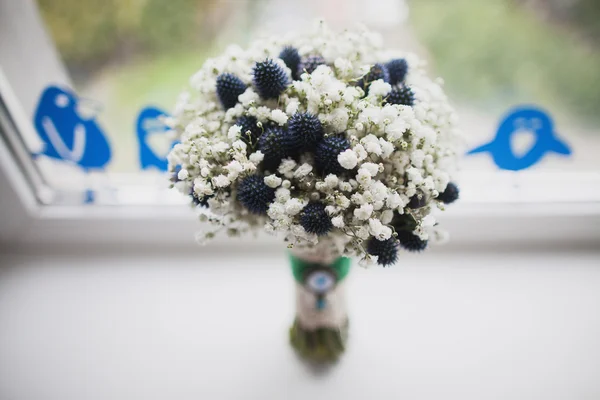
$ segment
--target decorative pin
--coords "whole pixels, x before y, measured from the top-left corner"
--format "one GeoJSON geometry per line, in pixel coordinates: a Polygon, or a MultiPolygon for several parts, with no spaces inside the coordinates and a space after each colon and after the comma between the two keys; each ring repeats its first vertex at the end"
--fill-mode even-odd
{"type": "MultiPolygon", "coordinates": [[[[167,157],[157,155],[152,149],[148,142],[149,136],[158,133],[166,134],[170,130],[161,119],[161,117],[168,117],[167,113],[158,108],[150,106],[141,110],[136,123],[136,131],[138,139],[140,164],[142,169],[148,169],[153,167],[161,171],[167,171],[168,165],[167,157]]],[[[171,143],[172,148],[176,142],[171,143]]]]}
{"type": "Polygon", "coordinates": [[[34,125],[41,139],[45,145],[42,154],[52,158],[72,162],[86,170],[93,169],[103,169],[110,160],[111,156],[111,151],[109,143],[103,131],[97,122],[94,116],[88,118],[82,115],[80,107],[80,99],[72,92],[67,89],[49,85],[42,94],[34,116],[34,125]]]}
{"type": "Polygon", "coordinates": [[[541,109],[531,106],[522,106],[514,109],[503,119],[497,131],[496,137],[490,142],[468,152],[469,155],[478,153],[487,152],[491,154],[496,165],[501,169],[516,171],[525,169],[539,162],[546,153],[553,152],[564,155],[570,155],[571,151],[568,145],[559,138],[554,130],[553,122],[549,115],[541,109]],[[512,136],[526,130],[535,133],[536,141],[528,152],[520,157],[514,154],[510,144],[512,136]]]}

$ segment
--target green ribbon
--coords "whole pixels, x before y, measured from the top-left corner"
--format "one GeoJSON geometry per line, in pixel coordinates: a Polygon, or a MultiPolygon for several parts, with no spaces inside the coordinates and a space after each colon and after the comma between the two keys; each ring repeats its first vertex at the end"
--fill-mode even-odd
{"type": "Polygon", "coordinates": [[[351,259],[346,257],[339,257],[331,264],[323,264],[308,262],[297,257],[290,253],[290,258],[292,271],[294,278],[297,282],[302,284],[306,270],[317,268],[328,268],[333,270],[337,277],[337,281],[339,282],[347,276],[351,265],[351,259]]]}

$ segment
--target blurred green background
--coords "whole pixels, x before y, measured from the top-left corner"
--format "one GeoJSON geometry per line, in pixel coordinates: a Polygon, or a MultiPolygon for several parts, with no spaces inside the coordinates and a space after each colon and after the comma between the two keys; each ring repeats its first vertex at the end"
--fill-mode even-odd
{"type": "MultiPolygon", "coordinates": [[[[209,54],[217,54],[229,41],[243,44],[266,23],[281,20],[278,31],[290,29],[286,19],[323,17],[335,21],[341,7],[377,7],[377,3],[403,0],[323,0],[303,5],[309,11],[300,16],[289,8],[290,2],[284,0],[37,0],[43,17],[79,93],[103,103],[101,120],[112,141],[118,141],[112,168],[132,170],[131,150],[135,144],[133,126],[138,112],[145,105],[152,104],[170,110],[179,92],[209,54]]],[[[600,0],[500,0],[486,1],[464,0],[408,0],[408,21],[381,30],[389,37],[400,36],[415,37],[407,48],[426,55],[435,74],[444,77],[449,94],[457,103],[482,115],[492,128],[500,114],[517,103],[534,103],[550,109],[554,115],[574,126],[595,128],[599,122],[600,88],[600,0]]],[[[345,26],[352,26],[356,21],[343,21],[345,26]]],[[[376,23],[370,22],[371,29],[380,30],[376,23]]]]}
{"type": "Polygon", "coordinates": [[[411,3],[411,23],[419,38],[431,54],[435,67],[444,78],[453,97],[472,104],[478,104],[496,112],[502,112],[507,104],[534,101],[583,119],[582,123],[594,123],[600,121],[598,110],[600,103],[600,0],[565,1],[561,0],[514,1],[504,0],[484,1],[462,0],[415,0],[411,3]]]}

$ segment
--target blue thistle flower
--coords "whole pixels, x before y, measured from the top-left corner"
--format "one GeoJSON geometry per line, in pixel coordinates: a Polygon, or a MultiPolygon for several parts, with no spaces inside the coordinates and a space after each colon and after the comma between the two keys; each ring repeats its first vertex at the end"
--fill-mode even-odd
{"type": "Polygon", "coordinates": [[[318,55],[312,55],[306,57],[302,59],[298,67],[297,72],[299,78],[305,71],[310,74],[320,65],[326,65],[326,60],[322,56],[318,55]]]}
{"type": "Polygon", "coordinates": [[[400,245],[405,249],[411,252],[419,252],[423,250],[427,247],[428,241],[426,240],[422,240],[411,232],[407,231],[399,231],[398,234],[398,240],[400,241],[400,245]]]}
{"type": "Polygon", "coordinates": [[[401,231],[406,231],[411,232],[415,230],[417,226],[417,224],[413,216],[409,214],[401,214],[395,213],[391,224],[394,228],[396,232],[401,231]]]}
{"type": "Polygon", "coordinates": [[[288,134],[284,128],[277,126],[271,126],[266,129],[264,133],[260,137],[258,143],[258,148],[264,155],[263,164],[265,168],[272,171],[276,170],[283,158],[290,156],[288,134]]]}
{"type": "Polygon", "coordinates": [[[320,236],[328,233],[333,227],[331,220],[326,211],[324,203],[318,202],[309,202],[303,209],[300,214],[300,224],[308,233],[312,233],[320,236]]]}
{"type": "Polygon", "coordinates": [[[386,67],[382,64],[379,63],[372,66],[368,73],[366,74],[358,81],[358,85],[364,90],[368,91],[368,88],[373,81],[381,79],[386,82],[389,82],[389,74],[386,67]]]}
{"type": "Polygon", "coordinates": [[[237,188],[237,198],[240,203],[252,213],[257,214],[266,214],[270,204],[272,203],[275,198],[275,189],[271,188],[264,183],[264,176],[256,174],[248,176],[242,179],[237,188]]]}
{"type": "Polygon", "coordinates": [[[419,191],[413,196],[412,196],[407,206],[412,209],[416,209],[421,208],[425,206],[427,202],[427,199],[424,193],[420,191],[419,191]]]}
{"type": "Polygon", "coordinates": [[[312,150],[323,137],[324,131],[321,123],[315,115],[308,113],[295,113],[288,121],[288,129],[290,142],[289,145],[290,150],[300,152],[303,150],[312,150]]]}
{"type": "Polygon", "coordinates": [[[244,93],[246,89],[246,85],[242,81],[242,80],[235,75],[230,73],[223,73],[218,76],[216,82],[216,89],[217,95],[221,103],[226,110],[235,106],[238,102],[238,96],[244,93]]]}
{"type": "Polygon", "coordinates": [[[318,143],[314,152],[315,166],[318,172],[323,175],[334,174],[338,175],[346,171],[338,162],[338,155],[342,152],[350,148],[350,144],[346,138],[342,136],[328,136],[318,143]]]}
{"type": "Polygon", "coordinates": [[[437,199],[441,201],[446,204],[448,204],[452,203],[458,199],[459,197],[459,189],[454,183],[450,182],[447,186],[444,192],[440,193],[437,199]]]}
{"type": "Polygon", "coordinates": [[[257,62],[253,70],[253,82],[259,95],[264,99],[272,99],[276,98],[283,93],[288,86],[290,82],[285,70],[271,59],[268,59],[262,62],[257,62]]]}
{"type": "Polygon", "coordinates": [[[403,82],[406,76],[407,71],[408,67],[407,63],[405,59],[394,59],[385,64],[389,73],[389,83],[393,85],[403,82]]]}
{"type": "Polygon", "coordinates": [[[301,61],[301,57],[298,52],[296,48],[289,46],[285,46],[279,55],[279,58],[283,60],[286,65],[291,71],[293,80],[299,80],[298,68],[301,61]]]}
{"type": "Polygon", "coordinates": [[[400,87],[392,89],[392,90],[385,99],[388,103],[393,104],[412,106],[414,103],[414,94],[412,90],[404,85],[400,87]]]}
{"type": "Polygon", "coordinates": [[[385,267],[395,263],[397,259],[398,251],[398,242],[395,238],[391,238],[382,241],[372,237],[367,243],[367,252],[371,255],[378,257],[377,263],[385,267]]]}
{"type": "Polygon", "coordinates": [[[263,132],[261,128],[257,126],[257,119],[252,116],[243,116],[238,118],[235,124],[236,125],[241,127],[240,139],[250,147],[255,147],[259,138],[263,132]],[[247,135],[248,130],[251,134],[247,135]]]}

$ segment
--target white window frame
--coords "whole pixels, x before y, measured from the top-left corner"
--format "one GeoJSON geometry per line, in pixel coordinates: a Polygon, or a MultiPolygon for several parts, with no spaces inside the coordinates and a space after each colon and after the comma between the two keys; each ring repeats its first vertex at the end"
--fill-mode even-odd
{"type": "MultiPolygon", "coordinates": [[[[42,25],[33,0],[23,0],[16,2],[0,2],[0,16],[11,6],[20,12],[29,13],[34,28],[28,27],[26,36],[13,38],[14,46],[23,46],[25,38],[36,44],[35,59],[28,59],[30,51],[18,52],[20,59],[10,58],[12,76],[5,76],[0,63],[0,218],[0,243],[12,246],[106,245],[128,249],[152,246],[156,249],[177,247],[190,248],[195,246],[194,233],[202,228],[191,209],[186,206],[160,203],[141,205],[66,205],[43,204],[45,187],[41,175],[30,156],[24,138],[36,135],[27,112],[14,92],[11,84],[19,65],[27,65],[26,74],[31,74],[33,68],[44,69],[43,81],[68,83],[68,77],[42,25]]],[[[451,242],[445,249],[484,249],[545,248],[549,249],[600,248],[600,171],[580,172],[538,172],[534,170],[515,173],[501,171],[465,172],[461,179],[462,199],[439,216],[439,220],[451,234],[451,242]]],[[[244,239],[243,243],[254,246],[273,244],[274,239],[265,235],[256,242],[244,239]]],[[[3,41],[0,50],[0,60],[6,60],[7,44],[3,41]]],[[[21,83],[17,85],[22,90],[33,90],[36,86],[21,83]]],[[[216,239],[216,245],[225,245],[225,239],[216,239]]],[[[30,98],[40,93],[30,93],[25,97],[30,98]]]]}

